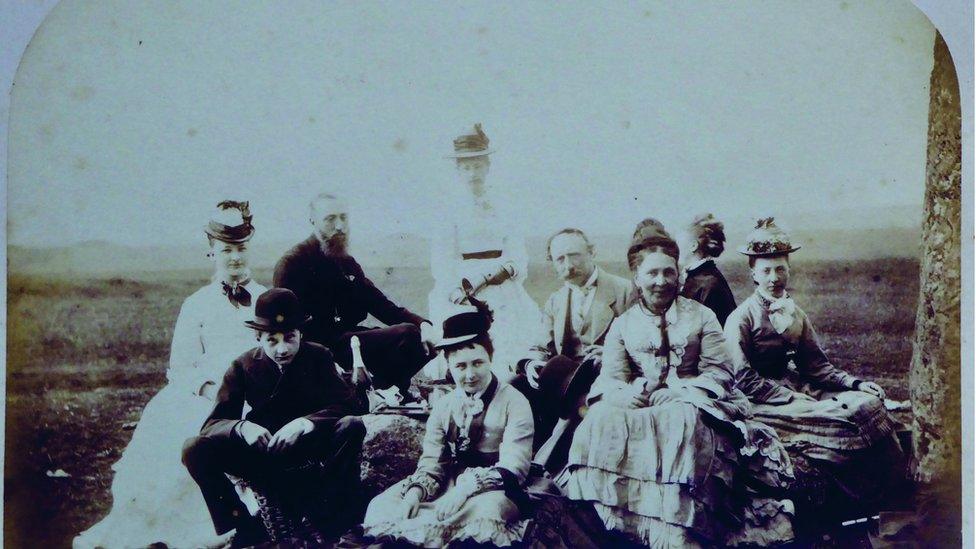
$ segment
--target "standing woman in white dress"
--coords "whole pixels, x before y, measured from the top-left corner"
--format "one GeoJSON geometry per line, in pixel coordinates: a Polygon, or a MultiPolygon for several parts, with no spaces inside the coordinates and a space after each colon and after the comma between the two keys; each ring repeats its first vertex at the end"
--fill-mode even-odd
{"type": "MultiPolygon", "coordinates": [[[[508,220],[496,210],[493,191],[487,180],[490,163],[489,139],[479,124],[475,124],[473,133],[454,139],[454,153],[447,157],[456,161],[458,182],[447,195],[456,197],[449,204],[452,222],[446,223],[441,231],[435,233],[431,246],[431,267],[435,285],[429,296],[429,311],[432,318],[441,319],[449,317],[460,303],[466,305],[465,288],[490,307],[494,320],[490,335],[495,347],[493,371],[500,381],[507,382],[514,376],[514,366],[534,342],[534,337],[541,325],[539,307],[525,291],[524,282],[528,274],[528,257],[524,238],[508,220]]],[[[435,359],[426,372],[434,377],[444,377],[447,369],[443,359],[435,359]]]]}
{"type": "Polygon", "coordinates": [[[180,458],[184,440],[198,433],[213,404],[213,399],[224,373],[236,356],[257,345],[253,333],[243,322],[253,318],[253,302],[267,288],[251,280],[248,256],[248,243],[254,232],[247,202],[222,201],[205,229],[210,245],[209,258],[214,262],[215,273],[211,283],[198,290],[184,301],[178,317],[173,337],[166,385],[147,405],[130,442],[119,461],[113,465],[115,473],[112,485],[113,508],[106,518],[78,536],[73,543],[74,548],[143,547],[160,541],[171,547],[205,547],[222,545],[228,537],[216,535],[206,506],[197,486],[187,473],[180,458]]]}

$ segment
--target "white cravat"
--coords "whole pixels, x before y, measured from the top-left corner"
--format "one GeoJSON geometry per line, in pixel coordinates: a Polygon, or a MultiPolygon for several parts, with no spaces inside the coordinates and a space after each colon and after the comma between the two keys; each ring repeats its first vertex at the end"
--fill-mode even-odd
{"type": "Polygon", "coordinates": [[[786,293],[780,298],[773,300],[769,307],[769,316],[770,322],[777,333],[783,334],[792,327],[796,319],[796,306],[794,301],[786,293]]]}
{"type": "Polygon", "coordinates": [[[472,395],[459,387],[455,389],[456,407],[454,411],[454,421],[465,438],[469,437],[469,433],[474,417],[484,411],[484,404],[482,396],[488,387],[472,395]]]}

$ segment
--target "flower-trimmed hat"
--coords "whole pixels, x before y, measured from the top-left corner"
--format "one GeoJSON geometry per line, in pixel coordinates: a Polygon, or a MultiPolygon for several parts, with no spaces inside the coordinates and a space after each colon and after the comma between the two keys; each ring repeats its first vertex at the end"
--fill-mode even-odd
{"type": "Polygon", "coordinates": [[[229,200],[224,200],[217,204],[216,210],[212,214],[208,224],[204,230],[207,235],[219,241],[231,243],[240,243],[248,240],[254,235],[254,228],[251,222],[252,216],[249,210],[249,203],[229,200]]]}
{"type": "Polygon", "coordinates": [[[243,322],[247,327],[264,332],[276,333],[281,332],[288,332],[294,329],[303,327],[312,318],[305,314],[297,297],[291,290],[284,288],[273,288],[266,291],[259,296],[255,304],[254,319],[243,322]]]}
{"type": "Polygon", "coordinates": [[[745,255],[755,257],[769,257],[788,254],[797,251],[801,247],[791,242],[788,234],[775,224],[773,217],[759,219],[755,228],[746,238],[746,244],[739,248],[739,252],[745,255]]]}
{"type": "Polygon", "coordinates": [[[478,157],[492,154],[495,151],[489,147],[489,139],[482,128],[481,123],[474,124],[474,133],[462,135],[454,139],[454,153],[445,157],[447,158],[458,159],[478,157]]]}

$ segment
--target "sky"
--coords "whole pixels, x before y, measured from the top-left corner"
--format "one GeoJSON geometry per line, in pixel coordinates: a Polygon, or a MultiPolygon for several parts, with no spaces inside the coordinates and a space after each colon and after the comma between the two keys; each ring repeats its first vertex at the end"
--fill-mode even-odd
{"type": "Polygon", "coordinates": [[[922,208],[929,82],[934,29],[911,2],[652,2],[596,6],[589,3],[352,3],[87,2],[66,0],[52,10],[22,58],[11,97],[8,161],[8,242],[41,247],[97,240],[133,245],[196,242],[211,208],[223,198],[250,199],[261,239],[294,240],[308,233],[306,202],[318,191],[334,191],[348,198],[355,233],[428,233],[452,217],[444,198],[457,184],[449,154],[453,137],[481,121],[495,148],[490,178],[509,221],[529,234],[545,234],[569,224],[600,234],[628,232],[637,220],[652,214],[671,226],[705,210],[727,219],[755,216],[812,213],[829,227],[839,210],[863,209],[865,227],[900,222],[883,213],[922,208]]]}

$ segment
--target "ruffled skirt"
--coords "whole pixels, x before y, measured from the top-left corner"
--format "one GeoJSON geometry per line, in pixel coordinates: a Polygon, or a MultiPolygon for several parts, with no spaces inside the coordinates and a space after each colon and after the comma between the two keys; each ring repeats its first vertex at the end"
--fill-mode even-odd
{"type": "Polygon", "coordinates": [[[875,396],[859,391],[846,391],[835,393],[824,393],[821,400],[794,400],[781,405],[756,404],[753,409],[754,418],[774,428],[785,444],[805,443],[826,449],[822,456],[810,455],[816,459],[834,459],[836,455],[832,450],[842,451],[859,450],[869,447],[892,433],[896,425],[895,421],[884,407],[883,402],[875,396]]]}
{"type": "Polygon", "coordinates": [[[573,438],[568,465],[555,481],[570,499],[591,501],[606,526],[650,547],[693,547],[701,545],[745,543],[768,544],[790,540],[793,536],[791,524],[792,505],[788,500],[780,501],[758,497],[741,486],[740,477],[746,475],[766,485],[785,486],[793,474],[790,462],[773,432],[764,426],[733,417],[734,407],[726,403],[695,402],[675,392],[673,397],[655,394],[650,407],[635,410],[621,409],[600,402],[591,408],[573,438]]]}
{"type": "MultiPolygon", "coordinates": [[[[457,513],[443,521],[437,520],[435,508],[437,500],[422,503],[416,516],[410,519],[402,519],[399,515],[402,492],[409,479],[405,479],[386,490],[370,502],[363,524],[365,535],[380,540],[400,540],[424,547],[439,548],[458,541],[471,541],[490,544],[500,547],[510,546],[524,538],[528,521],[522,518],[514,502],[507,498],[502,490],[494,490],[480,493],[468,499],[457,513]]],[[[453,479],[447,489],[454,485],[453,479]]]]}
{"type": "Polygon", "coordinates": [[[811,508],[829,507],[842,518],[862,515],[892,503],[906,487],[907,462],[892,434],[898,425],[878,398],[863,392],[818,393],[808,390],[804,392],[820,394],[821,400],[793,400],[782,405],[759,404],[754,406],[754,418],[774,428],[799,469],[789,491],[798,505],[811,508]]]}

